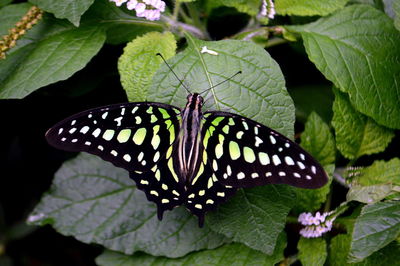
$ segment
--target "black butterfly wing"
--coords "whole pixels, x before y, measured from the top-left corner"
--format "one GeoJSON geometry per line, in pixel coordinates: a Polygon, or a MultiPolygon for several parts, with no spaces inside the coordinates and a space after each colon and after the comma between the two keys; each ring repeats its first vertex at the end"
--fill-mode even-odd
{"type": "Polygon", "coordinates": [[[208,112],[204,114],[205,121],[203,127],[203,144],[205,149],[216,166],[214,169],[215,174],[220,183],[235,187],[251,187],[268,184],[288,184],[296,187],[307,188],[318,188],[327,183],[328,179],[324,170],[317,161],[297,144],[279,133],[269,128],[250,119],[232,113],[218,112],[208,112]]]}
{"type": "Polygon", "coordinates": [[[46,138],[49,144],[60,149],[70,151],[83,151],[94,154],[107,161],[111,162],[118,167],[122,167],[129,171],[136,171],[140,172],[149,171],[158,161],[167,150],[174,142],[179,131],[179,123],[177,114],[181,113],[179,109],[169,105],[157,103],[128,103],[106,106],[85,111],[72,116],[58,123],[46,133],[46,138]]]}
{"type": "Polygon", "coordinates": [[[208,156],[206,151],[202,149],[201,161],[198,173],[193,179],[187,189],[185,204],[191,213],[199,217],[199,226],[202,227],[204,222],[204,217],[206,212],[216,209],[218,205],[228,200],[232,196],[233,196],[238,189],[231,186],[227,186],[219,182],[213,170],[212,161],[208,156]]]}
{"type": "Polygon", "coordinates": [[[172,147],[178,135],[180,126],[180,109],[169,105],[145,102],[147,103],[132,103],[112,105],[93,109],[71,116],[57,124],[46,133],[46,139],[51,145],[60,149],[71,151],[83,151],[94,154],[107,161],[111,162],[118,167],[124,168],[130,172],[130,177],[135,180],[137,187],[145,192],[148,199],[156,203],[158,207],[158,216],[161,220],[163,212],[181,204],[184,193],[183,187],[178,184],[177,178],[171,170],[173,170],[168,164],[171,160],[172,147]]]}

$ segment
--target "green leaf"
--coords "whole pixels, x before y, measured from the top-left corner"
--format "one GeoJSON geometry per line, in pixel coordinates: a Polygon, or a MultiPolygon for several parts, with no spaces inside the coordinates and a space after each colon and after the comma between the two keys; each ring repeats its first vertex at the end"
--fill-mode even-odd
{"type": "Polygon", "coordinates": [[[334,91],[335,95],[335,99],[333,107],[334,114],[332,122],[333,127],[335,128],[336,142],[337,147],[344,156],[349,159],[357,159],[363,155],[367,155],[384,151],[394,136],[393,131],[377,124],[371,119],[357,112],[349,101],[347,96],[336,89],[334,91]]]}
{"type": "Polygon", "coordinates": [[[40,8],[47,12],[52,13],[58,18],[62,19],[66,18],[67,19],[76,26],[79,26],[81,16],[87,11],[89,7],[93,4],[94,0],[78,0],[80,1],[72,0],[55,1],[51,0],[28,0],[32,3],[36,5],[40,8]]]}
{"type": "Polygon", "coordinates": [[[301,237],[299,241],[297,247],[299,251],[298,257],[301,262],[303,266],[313,266],[324,265],[325,261],[327,257],[327,246],[325,240],[321,238],[317,238],[309,239],[301,237]]]}
{"type": "Polygon", "coordinates": [[[324,16],[344,7],[349,0],[335,0],[337,1],[325,0],[314,1],[304,0],[276,0],[275,5],[277,13],[283,15],[289,15],[308,16],[319,15],[324,16]]]}
{"type": "Polygon", "coordinates": [[[360,202],[369,204],[378,202],[390,195],[394,192],[393,187],[392,185],[388,184],[382,184],[378,185],[363,186],[357,185],[352,185],[349,190],[346,197],[347,201],[358,201],[360,202]]]}
{"type": "Polygon", "coordinates": [[[393,2],[393,6],[392,6],[394,14],[395,14],[394,22],[394,26],[400,31],[400,0],[399,2],[398,0],[393,2]]]}
{"type": "MultiPolygon", "coordinates": [[[[31,32],[35,39],[28,39],[27,44],[21,39],[22,45],[11,50],[6,59],[0,61],[0,72],[8,75],[0,77],[0,98],[22,98],[40,88],[58,81],[67,79],[79,70],[83,68],[100,49],[105,41],[105,35],[103,31],[92,27],[88,27],[73,29],[68,29],[61,25],[54,24],[43,34],[42,32],[40,38],[37,31],[31,32]]],[[[37,30],[42,29],[48,25],[45,21],[42,25],[38,25],[33,28],[37,30]]],[[[29,38],[28,34],[25,38],[29,38]]]]}
{"type": "Polygon", "coordinates": [[[260,9],[260,1],[258,0],[216,0],[212,1],[214,5],[222,5],[235,8],[240,12],[249,14],[251,16],[256,16],[258,13],[260,9]]]}
{"type": "Polygon", "coordinates": [[[135,12],[118,7],[114,3],[107,0],[97,0],[83,16],[81,23],[86,25],[90,25],[103,28],[106,32],[107,36],[107,43],[114,44],[120,44],[128,42],[139,36],[152,31],[163,31],[165,24],[161,21],[150,21],[135,16],[135,12]]]}
{"type": "Polygon", "coordinates": [[[370,256],[365,259],[361,262],[357,263],[351,263],[351,264],[347,262],[347,255],[349,251],[350,247],[351,240],[351,236],[346,234],[347,235],[338,235],[332,239],[329,251],[329,255],[328,259],[329,263],[328,265],[335,266],[347,266],[345,265],[354,266],[365,266],[388,265],[398,265],[398,254],[400,254],[400,246],[394,242],[391,243],[385,247],[374,253],[370,256]]]}
{"type": "Polygon", "coordinates": [[[351,236],[347,234],[342,234],[332,238],[329,248],[329,255],[328,259],[329,263],[328,265],[335,266],[342,266],[349,265],[347,262],[347,255],[349,252],[351,240],[351,236]]]}
{"type": "Polygon", "coordinates": [[[152,77],[163,61],[160,56],[155,55],[158,53],[162,54],[165,59],[168,59],[175,55],[176,45],[175,39],[172,33],[166,31],[164,34],[156,32],[152,32],[135,39],[124,48],[124,52],[121,56],[118,63],[118,68],[121,78],[121,83],[127,94],[129,101],[144,101],[146,98],[148,88],[151,84],[152,77]]]}
{"type": "Polygon", "coordinates": [[[227,240],[223,237],[214,233],[207,228],[199,228],[197,219],[183,208],[178,208],[166,213],[161,223],[157,218],[156,204],[148,201],[142,191],[137,190],[127,171],[115,167],[110,163],[104,161],[97,157],[86,154],[82,154],[74,159],[66,162],[57,172],[51,188],[31,214],[28,221],[37,225],[51,224],[59,232],[65,235],[71,235],[82,242],[100,244],[110,249],[128,254],[139,250],[157,256],[180,257],[190,252],[206,248],[211,249],[219,246],[227,240]]]}
{"type": "MultiPolygon", "coordinates": [[[[286,89],[283,75],[278,65],[265,50],[252,43],[244,41],[229,40],[212,42],[201,41],[188,36],[188,48],[167,62],[192,92],[202,92],[232,76],[239,71],[243,72],[230,80],[208,91],[202,95],[206,100],[204,109],[230,111],[248,117],[268,126],[293,139],[294,111],[294,105],[286,89]],[[216,51],[218,55],[200,52],[205,45],[209,50],[216,51]]],[[[185,106],[187,93],[173,74],[166,65],[162,65],[153,78],[153,84],[149,89],[148,100],[166,103],[181,106],[185,106]]]]}
{"type": "Polygon", "coordinates": [[[389,184],[400,185],[400,158],[394,158],[387,162],[383,161],[376,161],[370,166],[359,170],[360,174],[354,178],[356,181],[358,183],[365,186],[371,185],[382,184],[389,184]]]}
{"type": "Polygon", "coordinates": [[[162,265],[168,266],[201,265],[223,266],[228,265],[258,265],[267,266],[274,265],[284,258],[283,251],[286,245],[286,237],[282,234],[273,255],[269,256],[257,251],[251,249],[243,245],[236,243],[223,246],[213,250],[208,250],[192,253],[182,258],[176,259],[171,259],[163,257],[155,257],[144,254],[136,254],[132,256],[127,256],[123,254],[114,252],[106,251],[95,260],[98,266],[130,266],[139,265],[143,266],[162,265]]]}
{"type": "Polygon", "coordinates": [[[224,204],[220,205],[217,212],[210,213],[207,217],[206,221],[212,230],[233,239],[234,241],[243,243],[252,248],[270,255],[273,253],[278,236],[284,228],[287,214],[293,205],[295,200],[295,195],[290,187],[285,185],[269,185],[245,190],[240,189],[234,197],[224,204]]]}
{"type": "Polygon", "coordinates": [[[360,112],[371,117],[379,124],[392,128],[400,129],[400,108],[398,107],[400,91],[400,43],[399,32],[394,28],[393,23],[385,14],[368,5],[351,5],[329,17],[323,18],[307,25],[286,27],[301,34],[309,58],[325,76],[329,80],[333,82],[340,90],[348,93],[352,104],[360,112]]]}
{"type": "Polygon", "coordinates": [[[319,161],[321,165],[327,165],[335,163],[335,153],[336,149],[333,135],[330,130],[328,125],[314,112],[310,114],[305,125],[305,129],[301,136],[301,146],[311,154],[315,158],[319,161]]]}
{"type": "Polygon", "coordinates": [[[328,183],[322,187],[317,189],[310,189],[296,188],[294,189],[296,193],[297,197],[296,204],[293,209],[298,213],[306,211],[316,211],[321,208],[321,204],[325,202],[330,191],[330,185],[332,181],[332,176],[336,165],[330,164],[332,165],[325,165],[324,168],[329,178],[328,183]]]}
{"type": "Polygon", "coordinates": [[[0,0],[0,8],[9,4],[13,1],[11,0],[0,0]]]}
{"type": "Polygon", "coordinates": [[[400,201],[388,201],[386,202],[379,202],[372,205],[368,205],[363,208],[360,215],[357,219],[353,231],[349,257],[349,262],[357,262],[361,261],[376,251],[382,248],[398,237],[400,232],[400,201]]]}
{"type": "Polygon", "coordinates": [[[347,196],[347,200],[354,200],[368,204],[377,202],[385,198],[398,192],[398,186],[400,186],[400,158],[394,158],[388,162],[382,161],[375,161],[371,166],[356,170],[352,179],[351,186],[347,196]]]}

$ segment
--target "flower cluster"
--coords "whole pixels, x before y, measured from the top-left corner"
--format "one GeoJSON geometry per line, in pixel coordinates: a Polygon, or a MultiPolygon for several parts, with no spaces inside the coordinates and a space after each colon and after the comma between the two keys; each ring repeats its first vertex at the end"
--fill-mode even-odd
{"type": "Polygon", "coordinates": [[[165,2],[160,0],[126,0],[110,0],[111,2],[115,2],[116,6],[120,6],[125,3],[126,3],[128,9],[131,10],[135,10],[136,12],[136,16],[139,17],[143,17],[147,19],[152,21],[160,19],[161,13],[165,11],[165,2]]]}
{"type": "Polygon", "coordinates": [[[268,0],[268,2],[267,4],[267,0],[263,0],[262,2],[260,14],[261,16],[271,18],[269,19],[273,19],[276,13],[273,1],[272,0],[268,0]]]}
{"type": "Polygon", "coordinates": [[[332,229],[332,225],[334,218],[332,219],[326,219],[326,217],[330,215],[332,212],[320,214],[318,211],[314,217],[311,213],[301,213],[298,218],[298,220],[301,224],[306,226],[306,227],[300,230],[300,233],[303,237],[308,238],[314,238],[319,237],[323,234],[331,230],[332,229]]]}

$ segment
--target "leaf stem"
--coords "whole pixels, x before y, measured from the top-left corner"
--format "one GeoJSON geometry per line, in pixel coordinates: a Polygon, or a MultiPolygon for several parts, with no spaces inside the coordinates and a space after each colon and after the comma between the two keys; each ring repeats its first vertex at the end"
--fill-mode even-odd
{"type": "Polygon", "coordinates": [[[180,11],[180,6],[181,4],[179,0],[175,0],[175,3],[173,11],[172,18],[175,21],[179,20],[178,19],[179,9],[180,11]]]}
{"type": "Polygon", "coordinates": [[[161,20],[168,24],[170,26],[170,30],[178,34],[184,35],[182,33],[182,31],[186,31],[192,34],[198,38],[202,39],[206,39],[207,38],[205,34],[201,30],[196,27],[192,25],[187,24],[177,21],[176,21],[171,18],[167,16],[162,15],[161,18],[161,20]]]}
{"type": "Polygon", "coordinates": [[[290,42],[289,41],[282,38],[281,38],[276,37],[272,38],[267,41],[266,48],[272,47],[278,45],[286,43],[290,42]]]}

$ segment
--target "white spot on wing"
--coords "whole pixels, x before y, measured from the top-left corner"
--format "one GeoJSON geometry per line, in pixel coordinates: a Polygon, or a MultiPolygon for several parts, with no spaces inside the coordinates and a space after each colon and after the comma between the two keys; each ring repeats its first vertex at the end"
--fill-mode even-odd
{"type": "Polygon", "coordinates": [[[98,128],[94,131],[93,131],[92,135],[97,138],[100,134],[101,132],[100,128],[98,128]]]}
{"type": "Polygon", "coordinates": [[[298,161],[297,160],[297,164],[300,168],[301,169],[305,169],[305,166],[302,162],[298,161]]]}
{"type": "Polygon", "coordinates": [[[295,165],[294,161],[293,160],[290,156],[287,156],[284,158],[287,165],[295,165]]]}
{"type": "Polygon", "coordinates": [[[315,175],[316,173],[316,168],[317,167],[313,166],[312,165],[311,170],[315,175]]]}
{"type": "Polygon", "coordinates": [[[122,116],[119,117],[114,119],[114,121],[118,122],[117,123],[117,126],[121,126],[121,122],[123,118],[122,116]]]}
{"type": "Polygon", "coordinates": [[[84,134],[86,134],[89,130],[90,128],[87,126],[85,126],[81,128],[80,132],[84,134]]]}
{"type": "Polygon", "coordinates": [[[238,180],[245,178],[245,174],[242,172],[241,172],[237,174],[237,179],[240,179],[238,180]]]}
{"type": "Polygon", "coordinates": [[[276,166],[280,164],[281,164],[281,160],[279,159],[278,155],[273,155],[272,158],[274,165],[276,166]]]}
{"type": "Polygon", "coordinates": [[[271,134],[269,137],[272,144],[276,144],[276,140],[271,134]]]}

